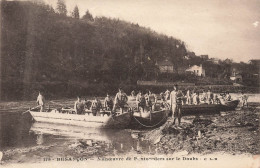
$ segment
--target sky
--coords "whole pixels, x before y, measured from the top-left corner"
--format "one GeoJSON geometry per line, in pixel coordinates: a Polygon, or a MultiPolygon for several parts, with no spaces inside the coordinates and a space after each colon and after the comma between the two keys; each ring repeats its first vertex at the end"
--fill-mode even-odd
{"type": "MultiPolygon", "coordinates": [[[[157,32],[160,33],[177,38],[185,42],[189,50],[194,52],[198,55],[207,55],[211,58],[213,57],[223,59],[227,58],[232,59],[236,62],[247,62],[251,59],[260,59],[260,0],[65,0],[67,6],[68,14],[70,14],[76,4],[79,8],[80,16],[83,16],[88,9],[93,16],[104,16],[114,18],[118,18],[133,23],[137,23],[141,26],[148,27],[157,32]]],[[[56,8],[56,0],[43,0],[47,3],[56,8]]]]}

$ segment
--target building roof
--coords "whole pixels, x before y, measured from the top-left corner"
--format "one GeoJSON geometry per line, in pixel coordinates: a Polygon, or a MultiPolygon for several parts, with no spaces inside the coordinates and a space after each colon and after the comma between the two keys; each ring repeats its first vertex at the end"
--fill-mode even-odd
{"type": "Polygon", "coordinates": [[[200,67],[201,66],[195,65],[192,66],[185,70],[188,71],[193,71],[194,68],[196,68],[196,69],[200,67]]]}
{"type": "Polygon", "coordinates": [[[248,62],[255,64],[260,65],[260,59],[253,59],[248,62]]]}
{"type": "Polygon", "coordinates": [[[218,64],[220,60],[221,59],[215,58],[211,58],[207,61],[210,61],[216,64],[218,64]]]}
{"type": "Polygon", "coordinates": [[[208,59],[209,58],[208,55],[200,55],[201,58],[208,59]]]}

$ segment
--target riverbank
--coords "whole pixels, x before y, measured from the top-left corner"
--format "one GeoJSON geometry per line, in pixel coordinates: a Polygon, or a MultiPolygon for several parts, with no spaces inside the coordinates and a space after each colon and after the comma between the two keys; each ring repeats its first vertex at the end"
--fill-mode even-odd
{"type": "MultiPolygon", "coordinates": [[[[183,155],[190,157],[196,155],[207,156],[219,153],[237,157],[246,154],[250,156],[260,155],[259,144],[259,127],[260,111],[259,94],[249,95],[249,107],[214,115],[188,116],[184,116],[182,122],[182,129],[171,126],[167,129],[163,130],[163,135],[159,142],[154,144],[145,139],[145,135],[151,131],[129,130],[100,130],[84,129],[77,127],[73,127],[57,125],[51,126],[50,124],[44,125],[41,123],[35,123],[31,129],[29,135],[25,135],[18,132],[12,132],[12,135],[16,135],[12,139],[8,138],[7,144],[0,149],[3,153],[3,165],[22,163],[32,163],[44,162],[44,158],[53,157],[54,159],[61,158],[82,158],[95,159],[99,157],[128,157],[126,156],[140,157],[144,155],[154,157],[160,156],[183,155]]],[[[12,113],[13,109],[17,109],[29,107],[36,103],[34,101],[25,101],[21,102],[1,102],[0,107],[12,113]]],[[[73,99],[59,100],[48,101],[53,106],[72,106],[74,101],[73,99]]],[[[59,164],[62,162],[55,162],[59,164]]]]}
{"type": "Polygon", "coordinates": [[[167,129],[162,130],[163,136],[159,142],[155,145],[158,147],[159,153],[164,154],[172,154],[181,151],[185,151],[189,154],[204,154],[202,155],[210,154],[214,152],[223,152],[228,154],[235,155],[246,153],[249,153],[253,155],[260,155],[259,142],[259,129],[260,107],[260,103],[250,103],[248,108],[236,110],[236,111],[223,112],[219,115],[197,116],[188,116],[183,117],[183,121],[180,129],[172,125],[167,129]]]}

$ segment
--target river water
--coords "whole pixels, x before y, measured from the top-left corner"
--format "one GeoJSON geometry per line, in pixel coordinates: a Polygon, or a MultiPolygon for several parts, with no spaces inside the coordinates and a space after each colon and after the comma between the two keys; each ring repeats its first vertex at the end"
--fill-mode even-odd
{"type": "MultiPolygon", "coordinates": [[[[63,158],[67,158],[84,157],[88,158],[99,157],[125,155],[126,153],[141,154],[139,153],[148,154],[156,154],[157,150],[155,145],[150,144],[148,141],[144,140],[140,133],[142,131],[134,130],[118,130],[100,129],[86,128],[53,124],[39,123],[33,123],[29,131],[27,132],[21,132],[20,129],[15,129],[11,132],[7,129],[2,131],[2,132],[0,143],[0,152],[3,152],[3,156],[2,160],[6,163],[35,162],[42,162],[46,159],[56,160],[63,158]]],[[[0,104],[1,110],[6,110],[11,113],[13,109],[21,108],[25,109],[29,106],[32,107],[35,102],[31,101],[27,101],[25,102],[1,102],[0,104]]],[[[73,100],[54,100],[56,101],[51,101],[53,106],[62,105],[73,106],[73,100]]],[[[248,102],[260,102],[260,94],[250,94],[248,102]]],[[[234,99],[239,98],[239,94],[231,94],[234,99]]],[[[192,120],[192,117],[188,117],[187,120],[192,120]]]]}
{"type": "Polygon", "coordinates": [[[139,131],[127,130],[97,129],[91,128],[86,128],[45,123],[34,123],[31,128],[28,134],[20,134],[14,133],[18,136],[11,136],[4,139],[7,141],[0,143],[2,144],[1,149],[4,153],[3,161],[8,162],[40,162],[47,158],[55,159],[66,158],[72,158],[83,157],[90,158],[100,156],[115,156],[131,152],[136,153],[148,153],[155,149],[150,145],[148,141],[142,139],[139,135],[139,131]]]}

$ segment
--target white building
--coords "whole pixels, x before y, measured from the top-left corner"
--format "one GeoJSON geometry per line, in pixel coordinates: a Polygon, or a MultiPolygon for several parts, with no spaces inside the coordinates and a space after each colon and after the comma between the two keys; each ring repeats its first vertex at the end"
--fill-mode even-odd
{"type": "Polygon", "coordinates": [[[230,81],[231,80],[235,82],[242,82],[242,76],[239,71],[234,68],[233,67],[232,74],[230,77],[230,81]]]}
{"type": "Polygon", "coordinates": [[[198,65],[194,65],[192,66],[187,69],[186,68],[186,72],[189,72],[197,76],[205,77],[205,69],[201,66],[203,65],[197,66],[198,65]]]}
{"type": "Polygon", "coordinates": [[[230,80],[237,82],[242,82],[242,75],[238,74],[230,76],[230,80]]]}

